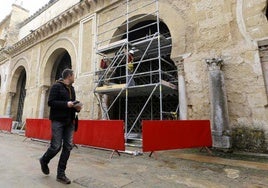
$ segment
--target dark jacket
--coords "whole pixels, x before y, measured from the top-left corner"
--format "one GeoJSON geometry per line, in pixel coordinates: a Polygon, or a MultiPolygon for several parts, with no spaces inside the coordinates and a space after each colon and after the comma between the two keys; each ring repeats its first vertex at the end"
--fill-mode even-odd
{"type": "Polygon", "coordinates": [[[49,119],[52,120],[60,121],[65,122],[69,122],[75,119],[75,115],[76,109],[74,108],[69,108],[67,103],[69,102],[67,101],[75,101],[76,99],[74,88],[73,86],[69,86],[65,85],[61,80],[55,83],[51,88],[49,95],[48,102],[49,107],[50,105],[50,114],[49,119]]]}

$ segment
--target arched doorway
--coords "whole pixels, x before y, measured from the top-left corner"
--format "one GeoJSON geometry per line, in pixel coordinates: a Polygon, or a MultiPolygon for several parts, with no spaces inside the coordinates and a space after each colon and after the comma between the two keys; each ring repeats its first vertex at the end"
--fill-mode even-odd
{"type": "Polygon", "coordinates": [[[16,121],[21,122],[22,122],[22,118],[23,112],[24,102],[26,94],[26,88],[25,90],[26,82],[26,72],[24,68],[21,72],[21,73],[18,80],[17,89],[18,93],[17,93],[19,98],[18,99],[18,105],[16,121]]]}
{"type": "Polygon", "coordinates": [[[27,77],[25,68],[23,66],[19,66],[15,72],[13,78],[14,86],[13,90],[14,94],[14,98],[13,98],[11,106],[12,106],[10,114],[13,119],[18,122],[21,123],[23,118],[22,119],[23,113],[24,103],[26,95],[26,77],[27,77]]]}
{"type": "MultiPolygon", "coordinates": [[[[66,50],[62,48],[58,48],[49,56],[47,66],[50,67],[48,72],[50,72],[50,85],[52,85],[60,78],[61,78],[62,71],[67,68],[72,68],[71,58],[70,55],[67,50],[66,50]]],[[[49,108],[47,104],[50,90],[49,86],[48,88],[49,88],[44,95],[44,101],[43,99],[44,105],[43,103],[42,108],[44,108],[43,112],[43,118],[48,118],[49,116],[49,108]]],[[[42,109],[39,110],[42,111],[42,109]]]]}
{"type": "Polygon", "coordinates": [[[71,59],[70,55],[69,54],[65,49],[64,51],[59,54],[58,55],[55,60],[53,66],[51,74],[51,82],[53,83],[60,78],[61,78],[62,71],[67,68],[72,68],[71,59]]]}

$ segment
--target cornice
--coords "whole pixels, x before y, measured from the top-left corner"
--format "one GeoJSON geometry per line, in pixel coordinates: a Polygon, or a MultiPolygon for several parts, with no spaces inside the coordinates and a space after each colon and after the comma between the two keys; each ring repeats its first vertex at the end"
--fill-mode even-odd
{"type": "MultiPolygon", "coordinates": [[[[23,51],[47,38],[52,36],[61,31],[71,26],[81,20],[81,18],[90,12],[92,0],[83,0],[78,3],[62,13],[49,21],[35,30],[31,31],[31,33],[13,45],[9,47],[5,48],[5,53],[10,55],[13,56],[22,51],[23,51]]],[[[2,53],[3,49],[0,52],[0,60],[1,62],[2,53]]]]}
{"type": "Polygon", "coordinates": [[[3,49],[0,49],[0,65],[4,63],[4,59],[5,60],[9,58],[9,55],[5,48],[1,48],[3,49]]]}
{"type": "Polygon", "coordinates": [[[31,21],[35,18],[39,16],[39,15],[50,7],[58,1],[60,0],[50,0],[50,1],[38,10],[31,16],[25,20],[21,23],[21,26],[25,25],[31,21]]]}

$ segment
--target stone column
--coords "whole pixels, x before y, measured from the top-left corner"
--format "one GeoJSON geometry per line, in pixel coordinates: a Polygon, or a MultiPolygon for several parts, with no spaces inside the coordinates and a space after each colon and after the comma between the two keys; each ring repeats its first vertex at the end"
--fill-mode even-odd
{"type": "Polygon", "coordinates": [[[109,96],[107,94],[103,94],[101,97],[102,109],[102,119],[104,120],[108,120],[109,118],[108,113],[107,115],[108,111],[108,107],[109,108],[108,104],[109,96]]]}
{"type": "Polygon", "coordinates": [[[214,58],[210,59],[206,59],[206,62],[208,66],[209,74],[209,87],[210,93],[211,113],[212,135],[213,143],[213,147],[218,148],[227,149],[231,148],[231,141],[229,124],[229,120],[227,104],[227,100],[224,80],[223,71],[222,73],[221,68],[223,65],[223,60],[219,58],[214,58]]]}
{"type": "Polygon", "coordinates": [[[40,102],[39,113],[38,118],[43,118],[44,116],[45,102],[47,92],[49,87],[47,86],[42,86],[41,97],[40,102]]]}
{"type": "Polygon", "coordinates": [[[7,104],[6,115],[7,117],[11,117],[12,102],[13,98],[15,95],[15,93],[13,92],[9,92],[8,95],[7,104]]]}
{"type": "Polygon", "coordinates": [[[187,118],[187,105],[186,88],[185,80],[184,65],[184,59],[179,59],[181,60],[176,61],[176,63],[175,63],[177,67],[178,73],[178,86],[179,104],[179,116],[181,120],[186,120],[187,118]]]}
{"type": "MultiPolygon", "coordinates": [[[[265,61],[261,61],[261,68],[262,66],[264,80],[265,86],[267,97],[267,102],[268,100],[268,61],[267,60],[265,61]]],[[[264,107],[268,107],[266,103],[266,106],[264,107]]],[[[264,59],[263,57],[262,59],[264,59]]]]}

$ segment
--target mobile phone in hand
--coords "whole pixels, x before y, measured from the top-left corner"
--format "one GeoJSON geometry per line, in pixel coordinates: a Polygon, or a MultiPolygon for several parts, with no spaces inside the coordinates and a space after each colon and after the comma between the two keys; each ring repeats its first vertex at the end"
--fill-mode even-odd
{"type": "Polygon", "coordinates": [[[80,102],[78,101],[74,101],[73,104],[74,105],[78,104],[80,102]]]}

